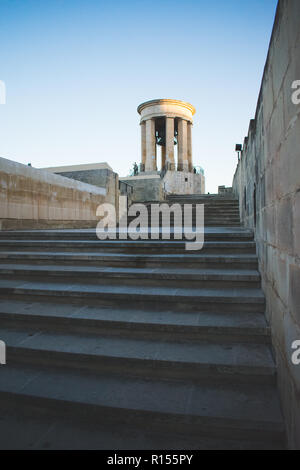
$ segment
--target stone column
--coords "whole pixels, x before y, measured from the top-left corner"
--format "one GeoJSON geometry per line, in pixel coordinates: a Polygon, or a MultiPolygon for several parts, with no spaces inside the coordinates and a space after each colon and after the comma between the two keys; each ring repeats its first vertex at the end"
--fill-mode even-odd
{"type": "Polygon", "coordinates": [[[155,127],[155,120],[153,119],[149,119],[147,120],[146,121],[146,158],[145,171],[156,171],[157,167],[156,166],[156,148],[155,127]]]}
{"type": "Polygon", "coordinates": [[[166,148],[165,146],[161,146],[161,170],[164,170],[166,165],[166,148]]]}
{"type": "Polygon", "coordinates": [[[144,120],[140,125],[141,127],[141,171],[145,172],[146,156],[146,124],[144,120]]]}
{"type": "Polygon", "coordinates": [[[174,118],[166,117],[166,123],[165,121],[166,131],[166,165],[168,170],[172,170],[173,171],[175,170],[174,149],[174,118]]]}
{"type": "Polygon", "coordinates": [[[193,168],[192,151],[192,124],[193,123],[189,122],[187,124],[187,148],[188,164],[189,172],[193,172],[193,168]]]}
{"type": "Polygon", "coordinates": [[[179,119],[178,124],[178,159],[177,170],[180,171],[188,171],[188,164],[187,143],[187,121],[183,119],[179,119]]]}

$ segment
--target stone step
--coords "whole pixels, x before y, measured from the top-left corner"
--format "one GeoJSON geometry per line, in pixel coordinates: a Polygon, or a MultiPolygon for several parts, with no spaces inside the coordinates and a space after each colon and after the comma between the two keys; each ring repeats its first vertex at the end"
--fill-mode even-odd
{"type": "Polygon", "coordinates": [[[129,254],[131,246],[127,245],[125,253],[107,252],[108,251],[78,253],[71,251],[64,252],[58,251],[41,252],[35,251],[0,251],[0,264],[34,262],[38,265],[47,262],[47,264],[76,264],[79,266],[86,264],[97,266],[101,265],[108,266],[124,266],[124,264],[129,267],[158,267],[163,263],[163,267],[177,267],[211,269],[211,268],[222,269],[244,269],[257,270],[258,263],[256,254],[246,253],[230,254],[220,254],[216,253],[212,254],[202,253],[202,249],[198,252],[173,253],[151,254],[139,253],[129,254]]]}
{"type": "MultiPolygon", "coordinates": [[[[0,240],[0,252],[5,250],[9,252],[12,248],[14,253],[18,250],[25,251],[25,250],[32,251],[32,249],[46,251],[53,250],[70,251],[76,253],[77,251],[84,252],[94,250],[105,249],[105,253],[112,250],[121,252],[128,251],[131,253],[143,251],[151,252],[156,249],[159,253],[164,252],[173,251],[185,251],[185,242],[175,241],[170,242],[166,241],[126,241],[118,240],[114,241],[100,240],[35,240],[0,240]]],[[[254,241],[205,241],[203,248],[201,249],[201,253],[214,252],[221,254],[224,252],[237,253],[256,253],[256,245],[254,241]]]]}
{"type": "Polygon", "coordinates": [[[168,203],[167,205],[161,204],[163,205],[153,204],[144,204],[141,206],[141,204],[133,204],[130,209],[133,211],[136,209],[139,210],[139,207],[146,207],[149,217],[153,211],[154,212],[166,210],[172,214],[174,208],[180,207],[183,213],[185,208],[189,208],[189,212],[192,208],[192,213],[195,214],[196,212],[196,208],[200,206],[204,206],[204,213],[208,213],[213,214],[217,213],[222,215],[223,214],[231,213],[232,212],[239,215],[239,205],[234,205],[232,204],[228,205],[221,204],[217,205],[213,204],[196,204],[173,202],[175,203],[168,203]]]}
{"type": "MultiPolygon", "coordinates": [[[[58,230],[54,229],[52,230],[26,230],[4,231],[0,231],[0,239],[21,240],[66,240],[98,240],[95,229],[64,229],[58,230]]],[[[243,241],[248,240],[253,241],[253,231],[239,227],[219,227],[205,227],[205,241],[243,241]]],[[[147,241],[152,242],[156,240],[144,240],[147,241]]],[[[95,227],[97,223],[95,220],[95,227]]],[[[164,240],[163,243],[168,242],[164,240]]]]}
{"type": "Polygon", "coordinates": [[[74,418],[60,417],[35,410],[29,409],[27,413],[21,405],[13,404],[9,406],[2,407],[0,403],[0,433],[1,437],[0,450],[106,450],[114,450],[118,449],[127,450],[137,449],[144,450],[155,450],[159,449],[170,450],[182,449],[189,450],[273,450],[285,449],[278,443],[266,440],[246,440],[230,439],[225,436],[221,438],[184,434],[175,434],[169,429],[167,433],[162,432],[157,429],[150,431],[142,427],[138,429],[132,426],[119,423],[117,427],[108,423],[94,422],[92,426],[80,419],[76,420],[74,418]],[[20,416],[22,416],[22,428],[20,428],[20,416]],[[26,432],[21,431],[26,428],[26,432]]]}
{"type": "Polygon", "coordinates": [[[149,338],[160,338],[176,340],[193,341],[203,340],[225,342],[244,342],[269,344],[270,340],[270,329],[264,316],[260,313],[250,312],[229,312],[215,311],[207,312],[203,311],[190,313],[185,311],[151,310],[132,308],[110,308],[90,305],[86,303],[67,304],[55,302],[45,302],[41,303],[32,299],[28,300],[1,300],[0,307],[1,325],[12,327],[38,327],[42,329],[56,329],[62,331],[87,333],[116,335],[120,337],[149,338]]]}
{"type": "Polygon", "coordinates": [[[112,422],[116,425],[129,423],[134,426],[151,429],[185,433],[189,436],[199,435],[223,437],[227,434],[232,439],[246,440],[251,439],[272,441],[282,445],[284,437],[282,418],[275,387],[269,384],[254,385],[248,384],[210,384],[152,378],[148,379],[111,374],[100,374],[63,368],[47,368],[37,365],[16,364],[3,367],[0,378],[0,393],[2,405],[6,403],[23,406],[27,413],[31,409],[42,409],[59,417],[70,416],[77,418],[84,417],[91,427],[93,422],[112,422]]]}
{"type": "Polygon", "coordinates": [[[88,283],[62,282],[55,282],[49,279],[45,282],[31,281],[24,279],[5,280],[0,279],[0,295],[12,296],[16,299],[30,296],[33,300],[35,296],[41,299],[58,299],[66,298],[73,301],[84,299],[89,302],[97,302],[97,305],[114,305],[123,306],[127,304],[128,308],[133,304],[138,308],[146,306],[153,309],[170,308],[177,310],[215,310],[217,305],[219,310],[229,311],[264,312],[265,308],[265,300],[261,289],[241,288],[201,288],[197,289],[172,287],[162,287],[122,285],[103,285],[88,283]]]}
{"type": "MultiPolygon", "coordinates": [[[[204,213],[213,215],[214,214],[222,215],[233,214],[239,215],[239,205],[226,205],[204,204],[204,213]]],[[[196,214],[196,208],[199,207],[199,204],[192,204],[179,203],[175,202],[167,205],[171,210],[170,211],[171,215],[173,212],[174,206],[178,207],[179,206],[183,213],[186,206],[192,207],[192,214],[196,214]]],[[[157,204],[142,204],[147,210],[149,218],[152,212],[153,211],[157,211],[158,207],[157,204]]],[[[158,206],[160,211],[167,207],[163,206],[158,206]]],[[[139,208],[134,204],[132,207],[132,210],[139,208]]]]}
{"type": "Polygon", "coordinates": [[[158,282],[160,286],[187,287],[197,289],[201,287],[235,287],[260,288],[260,276],[257,270],[249,270],[245,269],[235,270],[230,267],[227,269],[195,269],[161,268],[163,267],[153,268],[103,267],[70,265],[70,266],[51,265],[19,264],[0,264],[0,279],[34,278],[46,280],[50,278],[68,280],[81,283],[83,278],[85,283],[92,282],[107,285],[117,285],[121,283],[124,285],[131,285],[156,286],[158,282]]]}
{"type": "MultiPolygon", "coordinates": [[[[240,226],[240,221],[239,217],[232,216],[228,217],[219,218],[215,217],[204,217],[204,227],[213,226],[222,226],[226,227],[227,226],[231,227],[236,226],[240,226]]],[[[162,220],[158,223],[149,220],[148,224],[152,227],[160,227],[164,226],[166,229],[168,226],[173,227],[174,223],[172,217],[169,222],[169,218],[163,226],[162,220]]],[[[200,226],[200,223],[195,216],[189,221],[189,226],[195,227],[200,226]]],[[[128,216],[127,221],[128,225],[134,221],[137,218],[133,216],[128,216]]],[[[186,227],[186,223],[184,226],[184,220],[182,220],[182,227],[186,227]]]]}
{"type": "MultiPolygon", "coordinates": [[[[192,205],[194,206],[202,204],[206,207],[213,208],[225,207],[226,208],[239,208],[239,203],[234,200],[220,200],[216,201],[212,200],[194,199],[187,200],[181,199],[175,199],[175,198],[171,200],[169,199],[165,201],[160,203],[161,204],[166,203],[170,206],[174,204],[178,204],[182,206],[186,204],[192,205]]],[[[158,203],[153,202],[149,204],[145,204],[149,207],[152,204],[156,204],[158,203]]]]}
{"type": "Polygon", "coordinates": [[[203,381],[207,382],[248,383],[274,383],[275,377],[275,367],[269,347],[263,344],[237,343],[218,344],[206,341],[190,342],[172,340],[167,338],[156,339],[154,335],[152,339],[131,338],[88,333],[74,333],[42,330],[38,328],[34,329],[27,326],[25,329],[0,327],[0,337],[6,344],[6,360],[8,364],[17,363],[39,364],[45,367],[63,367],[118,374],[125,374],[129,376],[139,376],[145,378],[156,378],[189,380],[195,382],[203,381]]]}
{"type": "MultiPolygon", "coordinates": [[[[209,201],[198,199],[200,200],[189,200],[176,199],[172,200],[168,200],[164,202],[170,207],[176,204],[180,205],[183,208],[184,205],[192,205],[194,209],[198,205],[204,205],[205,210],[206,208],[211,210],[223,208],[228,210],[233,209],[239,210],[239,204],[234,201],[209,201]]],[[[153,205],[158,204],[156,203],[149,203],[151,204],[146,204],[146,207],[149,208],[153,205]]],[[[165,203],[161,203],[159,204],[163,204],[165,203]]]]}
{"type": "MultiPolygon", "coordinates": [[[[216,220],[220,222],[225,221],[231,219],[239,221],[239,212],[235,210],[230,210],[230,211],[221,208],[217,211],[213,210],[204,210],[204,215],[205,221],[210,220],[216,220]]],[[[149,224],[153,218],[155,220],[151,215],[151,211],[148,211],[148,218],[149,224]]],[[[196,215],[195,211],[192,211],[191,219],[196,220],[196,215]]],[[[128,215],[126,219],[134,219],[138,216],[134,215],[128,215]]],[[[172,221],[174,218],[174,214],[172,211],[170,214],[170,220],[172,221]]],[[[184,214],[182,210],[182,215],[181,219],[184,223],[184,214]]],[[[126,217],[121,218],[121,220],[125,221],[126,217]]],[[[162,218],[162,214],[159,214],[160,218],[162,218]]],[[[169,220],[169,215],[168,218],[169,220]]]]}
{"type": "MultiPolygon", "coordinates": [[[[239,218],[235,217],[230,217],[222,219],[212,218],[204,218],[204,226],[207,227],[211,226],[236,227],[240,227],[240,222],[239,218]]],[[[149,227],[164,227],[165,230],[170,226],[172,229],[174,225],[172,218],[169,223],[169,220],[163,225],[162,220],[158,223],[149,221],[149,227]]],[[[189,226],[196,227],[200,227],[200,223],[195,217],[189,222],[189,226]]],[[[137,218],[129,216],[127,220],[129,228],[131,223],[137,218]]],[[[186,228],[186,223],[184,226],[184,221],[182,221],[182,227],[186,228]]]]}
{"type": "MultiPolygon", "coordinates": [[[[238,214],[239,216],[239,205],[233,204],[217,204],[219,205],[213,204],[204,204],[204,212],[207,213],[207,212],[211,214],[218,213],[222,214],[223,212],[224,214],[231,213],[238,214]]],[[[198,207],[203,204],[193,204],[185,203],[174,202],[167,204],[171,209],[175,205],[180,206],[180,207],[183,212],[184,207],[188,206],[192,206],[192,212],[194,213],[196,209],[197,205],[198,207]]],[[[153,210],[157,210],[157,206],[150,204],[144,204],[144,205],[147,209],[149,216],[151,213],[151,208],[153,208],[153,210]]],[[[163,209],[163,206],[160,206],[159,209],[163,209]]]]}

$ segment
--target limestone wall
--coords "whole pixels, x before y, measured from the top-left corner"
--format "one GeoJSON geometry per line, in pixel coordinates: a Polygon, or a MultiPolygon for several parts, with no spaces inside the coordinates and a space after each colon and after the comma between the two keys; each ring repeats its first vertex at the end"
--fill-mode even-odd
{"type": "Polygon", "coordinates": [[[95,164],[86,164],[69,166],[55,167],[44,168],[53,173],[85,183],[103,188],[106,190],[106,201],[118,207],[119,185],[119,180],[118,176],[107,163],[97,163],[95,164]]]}
{"type": "Polygon", "coordinates": [[[300,340],[300,105],[292,104],[292,83],[300,78],[300,0],[280,0],[278,7],[258,102],[255,119],[250,122],[249,131],[244,143],[244,148],[233,181],[233,189],[240,199],[240,213],[245,226],[255,228],[260,269],[267,305],[267,315],[272,331],[272,339],[278,365],[278,380],[284,413],[286,420],[290,448],[300,448],[300,365],[294,365],[291,360],[292,352],[291,346],[293,341],[300,340]]]}
{"type": "Polygon", "coordinates": [[[94,186],[57,175],[44,170],[40,170],[2,158],[0,158],[0,215],[1,229],[30,228],[42,228],[47,227],[54,228],[95,226],[96,216],[96,208],[106,200],[106,189],[94,186]]]}

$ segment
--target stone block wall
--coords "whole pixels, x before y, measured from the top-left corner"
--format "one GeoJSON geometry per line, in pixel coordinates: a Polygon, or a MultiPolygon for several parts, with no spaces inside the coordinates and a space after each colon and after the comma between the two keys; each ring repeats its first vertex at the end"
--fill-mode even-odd
{"type": "Polygon", "coordinates": [[[102,169],[80,170],[76,171],[72,171],[54,172],[56,174],[79,181],[98,187],[105,188],[106,192],[106,201],[116,206],[118,202],[118,197],[119,181],[118,174],[107,168],[102,169]]]}
{"type": "Polygon", "coordinates": [[[300,0],[280,0],[278,6],[262,82],[255,118],[250,123],[248,134],[244,142],[243,151],[234,176],[233,185],[234,193],[239,196],[241,219],[246,226],[254,228],[257,245],[259,264],[267,305],[267,317],[271,325],[273,346],[278,366],[278,382],[287,429],[289,448],[300,449],[300,366],[292,363],[292,342],[300,339],[300,105],[292,102],[292,85],[295,80],[300,80],[300,0]]]}
{"type": "Polygon", "coordinates": [[[41,170],[2,158],[0,158],[0,228],[3,229],[60,228],[95,227],[97,222],[96,212],[97,206],[106,201],[106,189],[66,178],[49,172],[45,170],[41,170]]]}

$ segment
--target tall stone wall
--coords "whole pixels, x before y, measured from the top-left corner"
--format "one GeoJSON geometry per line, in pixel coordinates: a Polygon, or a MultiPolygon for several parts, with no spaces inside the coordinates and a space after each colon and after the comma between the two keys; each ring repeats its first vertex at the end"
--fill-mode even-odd
{"type": "Polygon", "coordinates": [[[300,0],[280,0],[278,7],[258,101],[255,119],[250,122],[248,135],[245,139],[243,151],[234,176],[233,189],[240,200],[240,214],[244,224],[255,229],[260,270],[267,303],[267,315],[272,331],[272,339],[278,367],[278,381],[287,428],[289,444],[291,448],[300,448],[300,365],[294,365],[292,361],[292,342],[300,339],[300,105],[292,103],[293,82],[300,79],[300,0]]]}
{"type": "Polygon", "coordinates": [[[91,227],[96,226],[96,210],[98,205],[106,201],[106,189],[94,186],[57,175],[44,170],[40,170],[5,159],[0,157],[0,229],[19,229],[42,228],[91,227]]]}

